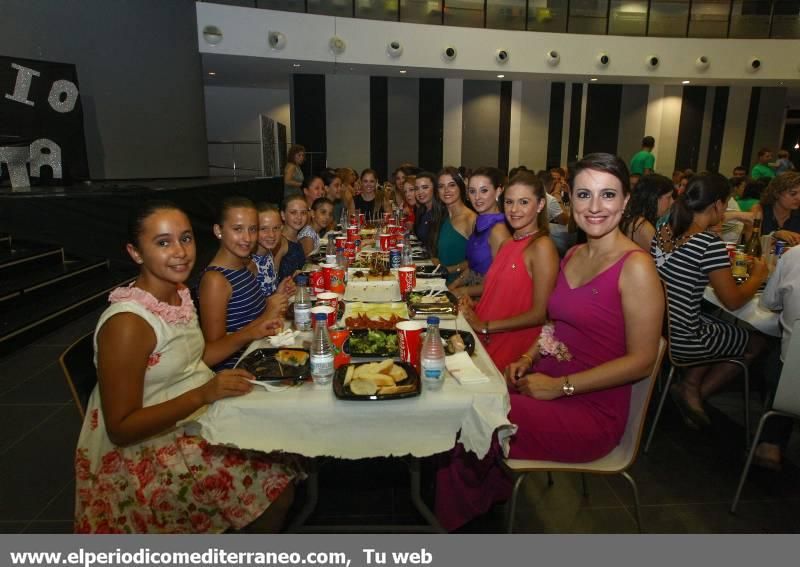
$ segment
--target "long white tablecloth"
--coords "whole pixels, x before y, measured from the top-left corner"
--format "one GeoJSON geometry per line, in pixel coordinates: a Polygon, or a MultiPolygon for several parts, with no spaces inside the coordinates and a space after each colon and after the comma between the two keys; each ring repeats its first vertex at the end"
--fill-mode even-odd
{"type": "MultiPolygon", "coordinates": [[[[379,401],[346,401],[336,399],[331,386],[321,387],[308,383],[279,392],[269,392],[257,387],[247,395],[218,401],[189,425],[211,443],[269,452],[284,451],[312,457],[327,456],[350,459],[410,455],[422,458],[454,448],[457,436],[466,449],[482,458],[489,450],[493,433],[497,430],[502,443],[514,432],[507,418],[510,407],[508,392],[503,378],[476,337],[475,363],[491,380],[487,383],[463,386],[448,375],[441,391],[423,391],[419,398],[379,401]]],[[[467,323],[459,314],[458,325],[459,330],[470,330],[467,323]]],[[[265,341],[255,341],[246,351],[267,346],[265,341]]],[[[454,321],[442,321],[442,328],[456,328],[454,321]]],[[[298,341],[311,339],[308,333],[298,337],[298,341]]]]}
{"type": "Polygon", "coordinates": [[[732,311],[726,308],[719,299],[711,286],[706,286],[704,293],[704,299],[721,308],[738,319],[750,325],[765,334],[776,337],[781,337],[781,332],[779,318],[779,314],[771,311],[759,305],[760,293],[756,294],[751,300],[739,309],[732,311]]]}

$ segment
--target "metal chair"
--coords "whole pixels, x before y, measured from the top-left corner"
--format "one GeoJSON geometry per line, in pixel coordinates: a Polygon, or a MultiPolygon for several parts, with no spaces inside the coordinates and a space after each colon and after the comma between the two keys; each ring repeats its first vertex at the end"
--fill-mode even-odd
{"type": "MultiPolygon", "coordinates": [[[[661,337],[659,345],[657,358],[649,376],[638,381],[632,387],[628,420],[620,443],[608,454],[594,461],[583,463],[564,463],[551,461],[508,459],[504,460],[503,464],[511,474],[516,476],[508,509],[507,532],[512,533],[518,495],[523,481],[530,472],[548,472],[548,479],[551,472],[573,472],[597,474],[620,474],[630,483],[634,498],[637,527],[641,533],[640,505],[637,484],[627,471],[636,460],[643,431],[647,411],[657,376],[660,372],[667,341],[661,337]]],[[[582,477],[584,495],[587,495],[585,480],[582,477]]]]}
{"type": "MultiPolygon", "coordinates": [[[[745,433],[745,446],[749,446],[750,438],[750,425],[749,420],[750,416],[749,403],[750,392],[749,381],[749,369],[742,358],[732,358],[713,359],[690,363],[677,361],[673,358],[671,350],[671,327],[668,306],[667,313],[667,331],[670,345],[668,349],[668,356],[670,363],[670,369],[663,387],[655,415],[644,448],[644,453],[647,454],[666,399],[669,394],[671,384],[678,368],[689,368],[720,363],[728,363],[737,365],[744,371],[744,411],[745,433]]],[[[664,286],[665,297],[668,301],[666,286],[664,286]]]]}
{"type": "Polygon", "coordinates": [[[734,514],[748,473],[765,423],[772,416],[786,416],[800,421],[800,319],[793,324],[792,336],[771,409],[764,413],[760,420],[748,454],[734,498],[729,512],[734,514]]]}
{"type": "Polygon", "coordinates": [[[84,419],[89,397],[97,382],[97,375],[93,360],[94,351],[93,338],[93,331],[80,338],[71,345],[61,354],[59,361],[61,368],[69,387],[81,418],[84,419]]]}

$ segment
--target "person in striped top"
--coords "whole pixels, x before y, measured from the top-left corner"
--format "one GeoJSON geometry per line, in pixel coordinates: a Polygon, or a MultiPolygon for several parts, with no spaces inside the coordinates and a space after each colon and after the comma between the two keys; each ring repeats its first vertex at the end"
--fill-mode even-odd
{"type": "MultiPolygon", "coordinates": [[[[670,346],[672,357],[678,362],[693,362],[743,356],[747,365],[766,347],[766,340],[757,334],[713,318],[701,312],[701,302],[705,287],[710,284],[723,305],[730,310],[738,309],[750,300],[768,276],[767,265],[759,258],[754,258],[750,278],[739,287],[732,275],[729,256],[721,239],[709,230],[724,218],[730,191],[729,183],[722,175],[709,173],[692,176],[686,190],[673,204],[669,223],[664,224],[655,235],[651,247],[658,271],[666,287],[670,330],[670,346]]],[[[683,381],[672,387],[671,395],[681,410],[688,425],[697,429],[710,423],[701,403],[737,375],[738,366],[724,363],[717,363],[685,369],[683,381]]]]}
{"type": "Polygon", "coordinates": [[[219,250],[203,273],[200,283],[199,294],[201,328],[207,345],[211,344],[224,354],[208,361],[214,370],[234,367],[243,350],[250,342],[279,332],[283,325],[281,309],[285,311],[286,303],[284,294],[274,294],[273,297],[283,297],[284,301],[267,307],[266,297],[257,280],[257,267],[251,257],[257,243],[258,231],[258,215],[256,207],[248,198],[232,197],[224,200],[218,224],[213,225],[214,234],[220,242],[219,250]]]}

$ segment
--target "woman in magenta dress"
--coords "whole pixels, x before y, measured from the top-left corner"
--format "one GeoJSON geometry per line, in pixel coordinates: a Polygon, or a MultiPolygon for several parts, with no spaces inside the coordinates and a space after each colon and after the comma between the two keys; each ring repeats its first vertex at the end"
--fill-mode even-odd
{"type": "Polygon", "coordinates": [[[545,322],[547,302],[555,284],[558,271],[558,254],[554,244],[547,235],[546,203],[544,189],[539,179],[532,172],[521,172],[512,179],[504,194],[505,216],[514,233],[500,248],[487,273],[480,302],[475,307],[469,296],[462,296],[460,303],[462,313],[479,336],[497,368],[503,371],[508,364],[516,360],[520,352],[529,347],[538,335],[540,326],[545,322]]]}
{"type": "MultiPolygon", "coordinates": [[[[550,319],[538,340],[505,370],[511,396],[510,421],[519,428],[510,445],[510,458],[551,460],[562,462],[588,462],[607,454],[618,444],[627,421],[632,383],[650,373],[658,352],[664,307],[663,292],[651,257],[617,229],[629,194],[629,175],[623,160],[608,154],[592,154],[577,163],[571,197],[576,224],[587,233],[587,243],[571,249],[562,263],[562,269],[548,305],[550,319]]],[[[510,495],[511,483],[498,464],[500,449],[497,444],[482,462],[457,447],[437,473],[437,515],[445,528],[454,530],[510,495]]]]}

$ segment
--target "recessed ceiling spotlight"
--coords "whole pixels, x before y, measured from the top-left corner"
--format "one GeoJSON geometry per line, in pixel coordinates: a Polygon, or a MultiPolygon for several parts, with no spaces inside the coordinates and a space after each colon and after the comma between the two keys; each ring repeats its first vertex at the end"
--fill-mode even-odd
{"type": "Polygon", "coordinates": [[[590,78],[591,83],[592,82],[595,82],[599,79],[595,78],[590,78]]]}
{"type": "Polygon", "coordinates": [[[295,63],[291,65],[295,68],[300,68],[301,66],[301,64],[295,63]]]}
{"type": "Polygon", "coordinates": [[[503,74],[499,74],[498,73],[497,78],[503,78],[506,76],[503,74]]]}
{"type": "Polygon", "coordinates": [[[691,81],[687,80],[683,80],[685,81],[680,82],[685,85],[686,84],[690,84],[691,81]]]}
{"type": "Polygon", "coordinates": [[[406,74],[407,72],[407,70],[400,70],[399,73],[402,74],[406,74]]]}
{"type": "Polygon", "coordinates": [[[216,72],[211,71],[207,73],[209,74],[207,75],[211,76],[215,76],[216,74],[216,72]]]}

